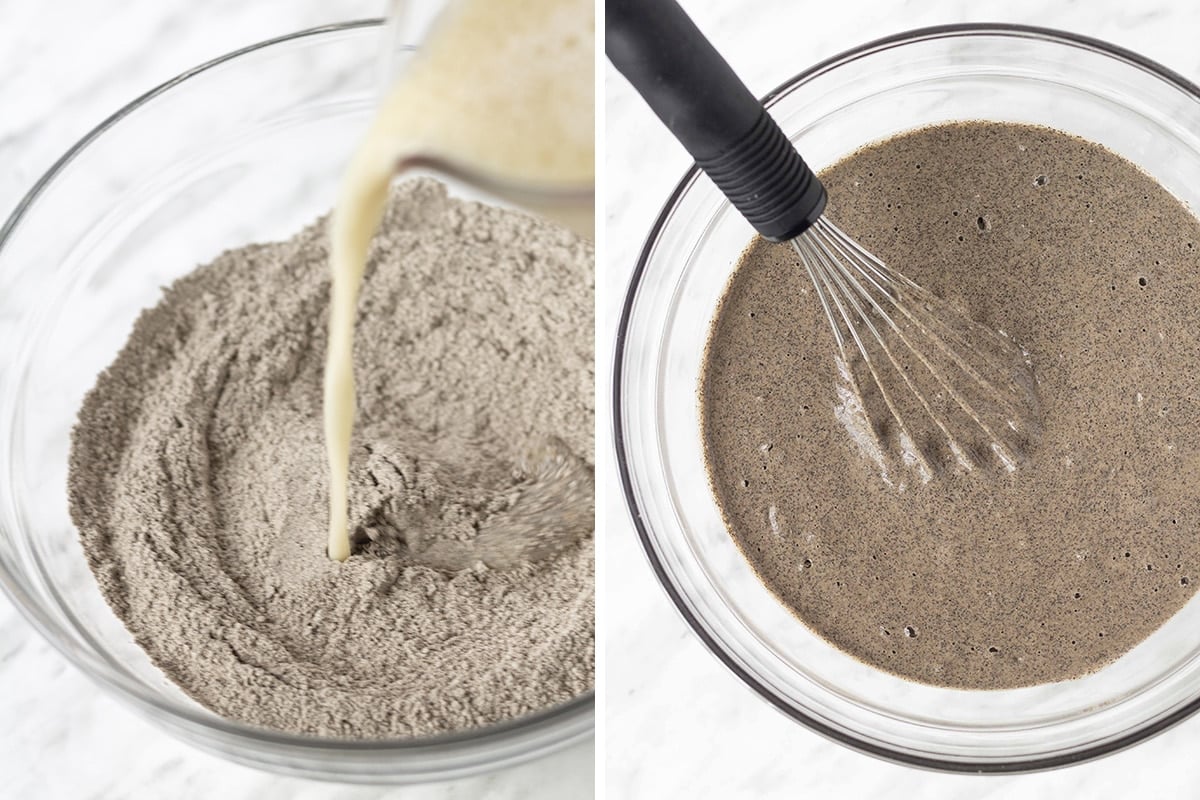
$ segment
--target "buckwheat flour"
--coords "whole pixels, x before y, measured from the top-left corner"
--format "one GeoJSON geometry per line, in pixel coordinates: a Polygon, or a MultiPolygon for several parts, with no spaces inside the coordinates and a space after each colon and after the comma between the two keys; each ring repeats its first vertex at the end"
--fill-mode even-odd
{"type": "Polygon", "coordinates": [[[351,469],[351,520],[356,554],[340,565],[324,555],[327,493],[321,422],[321,378],[329,285],[323,220],[287,241],[235,249],[179,280],[137,322],[126,346],[87,397],[72,437],[70,504],[92,570],[105,597],[152,660],[193,698],[226,717],[285,731],[362,738],[426,735],[484,725],[568,701],[594,684],[593,449],[593,254],[591,245],[556,227],[514,212],[448,199],[441,184],[420,179],[399,186],[372,250],[361,297],[355,355],[360,408],[351,469]],[[485,533],[546,519],[564,529],[530,562],[479,557],[470,545],[485,533]]]}

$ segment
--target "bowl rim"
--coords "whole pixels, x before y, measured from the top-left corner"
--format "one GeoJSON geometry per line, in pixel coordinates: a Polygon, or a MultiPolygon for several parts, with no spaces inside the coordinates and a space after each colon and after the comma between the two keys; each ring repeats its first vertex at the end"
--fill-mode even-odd
{"type": "MultiPolygon", "coordinates": [[[[713,656],[763,699],[796,722],[834,742],[887,761],[934,771],[981,774],[1009,774],[1049,770],[1099,758],[1130,747],[1168,729],[1200,710],[1200,693],[1177,709],[1113,740],[1065,754],[993,761],[956,760],[916,754],[867,741],[828,724],[787,703],[734,658],[723,642],[709,633],[685,600],[684,594],[672,580],[639,505],[633,479],[623,417],[624,361],[633,307],[653,251],[678,204],[700,174],[700,168],[694,163],[674,187],[648,232],[632,272],[622,302],[613,348],[611,406],[615,458],[626,509],[654,575],[683,620],[713,656]]],[[[973,37],[1000,37],[1033,39],[1090,51],[1138,68],[1200,100],[1200,87],[1175,71],[1135,52],[1100,39],[1047,27],[1002,23],[957,23],[916,28],[872,40],[826,59],[784,81],[760,99],[769,109],[781,95],[839,66],[876,52],[928,40],[973,37]]]]}
{"type": "MultiPolygon", "coordinates": [[[[509,766],[556,751],[594,732],[595,688],[561,704],[483,727],[421,737],[363,740],[294,734],[244,724],[170,700],[160,699],[145,690],[141,684],[96,659],[88,658],[65,646],[53,632],[57,625],[38,609],[22,585],[0,560],[0,591],[41,636],[87,678],[110,688],[116,696],[146,711],[152,722],[162,711],[192,726],[270,747],[317,753],[352,755],[376,753],[414,759],[424,754],[448,756],[455,761],[428,765],[426,778],[436,780],[509,766]],[[542,747],[530,752],[496,751],[497,758],[480,763],[468,761],[477,747],[501,744],[514,735],[539,741],[542,747]]],[[[58,158],[21,198],[0,228],[0,253],[38,198],[79,154],[128,115],[194,77],[258,51],[301,40],[384,26],[383,18],[368,18],[312,27],[259,41],[208,60],[146,91],[101,121],[58,158]]],[[[358,769],[361,765],[352,760],[336,771],[348,779],[352,773],[368,779],[375,772],[358,769]]],[[[293,770],[280,765],[276,769],[315,778],[308,770],[293,770]]],[[[326,768],[326,763],[312,763],[314,769],[326,768]]],[[[388,769],[387,774],[400,774],[404,770],[388,769]]],[[[199,742],[189,739],[189,745],[198,746],[199,742]]]]}

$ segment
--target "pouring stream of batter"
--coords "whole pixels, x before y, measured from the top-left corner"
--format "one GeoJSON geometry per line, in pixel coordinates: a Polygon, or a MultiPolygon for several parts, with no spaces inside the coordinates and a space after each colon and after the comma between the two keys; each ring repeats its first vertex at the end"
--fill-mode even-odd
{"type": "Polygon", "coordinates": [[[383,214],[391,179],[400,172],[426,167],[464,179],[492,194],[559,222],[584,236],[592,236],[592,185],[594,178],[593,39],[592,4],[581,0],[533,0],[515,5],[476,0],[459,0],[448,5],[422,49],[386,97],[347,169],[330,227],[332,286],[329,337],[324,389],[324,424],[330,476],[329,557],[341,562],[350,556],[347,485],[355,406],[352,353],[356,304],[371,240],[383,214]]]}

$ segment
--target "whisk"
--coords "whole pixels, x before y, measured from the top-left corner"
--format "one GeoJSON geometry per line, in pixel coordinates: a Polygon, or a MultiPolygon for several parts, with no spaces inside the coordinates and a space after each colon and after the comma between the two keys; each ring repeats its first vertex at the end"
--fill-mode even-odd
{"type": "Polygon", "coordinates": [[[791,243],[813,285],[818,304],[833,332],[838,377],[836,416],[863,454],[876,465],[883,480],[899,489],[951,472],[1012,472],[1022,465],[1041,432],[1037,390],[1028,355],[1006,333],[976,323],[962,310],[931,293],[882,262],[825,217],[826,189],[770,116],[674,0],[606,0],[606,54],[736,208],[766,240],[791,243]]]}

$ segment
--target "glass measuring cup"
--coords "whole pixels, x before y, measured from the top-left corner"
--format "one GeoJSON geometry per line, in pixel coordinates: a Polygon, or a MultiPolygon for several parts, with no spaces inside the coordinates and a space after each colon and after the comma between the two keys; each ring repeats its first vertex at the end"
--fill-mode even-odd
{"type": "MultiPolygon", "coordinates": [[[[504,205],[510,204],[558,223],[589,239],[594,237],[594,177],[586,181],[554,182],[534,180],[513,171],[497,171],[461,158],[449,158],[442,154],[431,152],[416,156],[396,165],[397,173],[419,171],[447,176],[479,190],[483,198],[504,205]]],[[[405,42],[425,42],[437,25],[464,5],[463,0],[443,0],[417,3],[410,0],[389,0],[388,11],[381,37],[379,59],[379,92],[382,99],[412,61],[412,50],[405,42]]],[[[570,113],[586,117],[588,128],[594,128],[594,99],[585,107],[570,109],[570,113]]],[[[580,31],[590,43],[594,24],[590,18],[586,29],[580,31]]]]}

